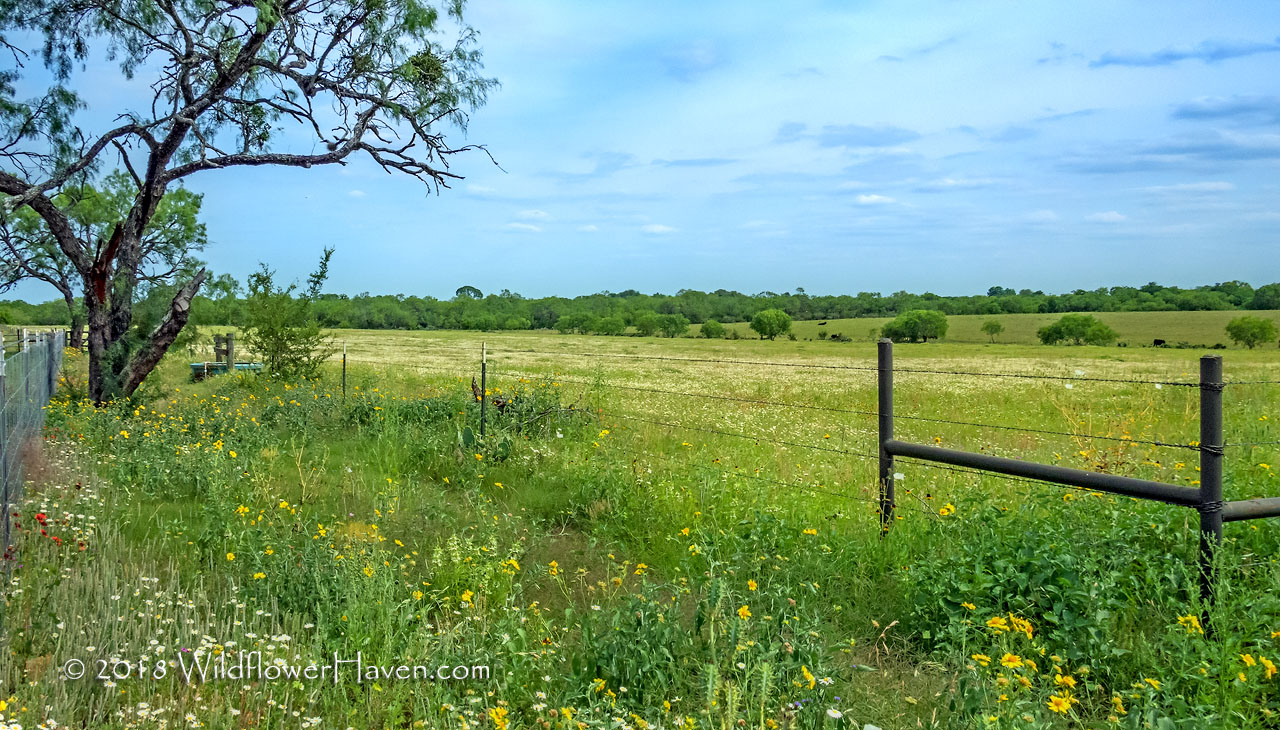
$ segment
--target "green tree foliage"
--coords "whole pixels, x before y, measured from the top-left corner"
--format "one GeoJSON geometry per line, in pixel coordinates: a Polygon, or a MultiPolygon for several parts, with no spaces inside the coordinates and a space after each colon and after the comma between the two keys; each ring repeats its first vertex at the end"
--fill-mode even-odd
{"type": "MultiPolygon", "coordinates": [[[[58,290],[67,308],[71,334],[69,346],[77,349],[81,346],[86,314],[79,295],[82,282],[75,266],[63,251],[45,221],[30,208],[22,207],[7,215],[0,203],[0,293],[27,279],[43,281],[58,290]]],[[[147,289],[144,299],[162,291],[175,292],[168,285],[181,275],[190,276],[196,262],[194,256],[207,245],[206,227],[198,219],[203,197],[178,185],[164,194],[153,216],[144,229],[139,252],[141,256],[139,286],[147,289]]],[[[98,185],[83,181],[68,186],[52,198],[52,202],[87,240],[106,241],[115,223],[127,215],[137,191],[132,179],[124,171],[114,171],[98,185]]],[[[149,333],[146,326],[136,322],[133,329],[149,333]]]]}
{"type": "Polygon", "coordinates": [[[161,0],[0,0],[0,42],[17,63],[0,70],[0,191],[9,212],[27,209],[39,217],[82,283],[89,331],[89,392],[97,403],[133,393],[179,336],[207,272],[196,266],[173,284],[170,303],[149,332],[137,332],[133,305],[165,287],[150,287],[145,233],[162,210],[164,196],[190,176],[271,165],[310,169],[364,155],[386,170],[414,177],[437,191],[459,178],[446,161],[475,146],[450,144],[444,126],[465,129],[468,111],[482,104],[496,82],[482,76],[476,33],[464,23],[462,0],[332,0],[328,2],[173,2],[161,0]],[[131,185],[123,209],[102,222],[105,237],[84,230],[59,199],[94,179],[107,160],[119,160],[131,185]],[[121,73],[154,96],[140,102],[124,93],[128,107],[92,109],[92,118],[78,118],[87,98],[76,92],[77,74],[104,57],[120,64],[121,73]],[[23,79],[27,58],[41,58],[48,72],[23,79]]]}
{"type": "Polygon", "coordinates": [[[597,325],[596,332],[602,335],[615,336],[619,336],[624,334],[626,330],[626,324],[624,319],[619,316],[608,316],[600,319],[597,325]]]}
{"type": "Polygon", "coordinates": [[[1226,326],[1226,332],[1233,342],[1244,345],[1251,350],[1261,344],[1271,342],[1277,338],[1277,330],[1275,324],[1272,320],[1261,317],[1247,315],[1233,318],[1226,326]]]}
{"type": "Polygon", "coordinates": [[[985,320],[981,327],[981,331],[989,336],[992,343],[994,343],[998,335],[1004,332],[1004,328],[1003,324],[996,320],[985,320]]]}
{"type": "Polygon", "coordinates": [[[307,287],[299,296],[293,296],[298,288],[295,283],[283,288],[274,282],[274,272],[264,264],[248,278],[248,293],[245,310],[244,339],[248,347],[262,358],[264,368],[271,374],[288,379],[315,377],[321,364],[333,351],[332,338],[323,333],[313,306],[327,277],[329,263],[334,249],[325,248],[316,271],[309,276],[307,287]]]}
{"type": "Polygon", "coordinates": [[[634,325],[638,333],[642,336],[651,336],[658,331],[660,324],[660,320],[658,315],[652,312],[643,312],[635,318],[634,325]]]}
{"type": "MultiPolygon", "coordinates": [[[[616,316],[632,327],[645,313],[680,314],[696,325],[712,319],[724,324],[750,321],[757,311],[780,308],[795,320],[894,316],[913,309],[933,309],[950,315],[979,314],[995,317],[1007,313],[1066,313],[1084,311],[1128,311],[1280,309],[1280,303],[1269,300],[1272,290],[1280,297],[1280,285],[1265,285],[1254,291],[1226,283],[1186,290],[1152,284],[1138,289],[1127,287],[1054,295],[1025,290],[1012,294],[1002,287],[1000,296],[947,297],[901,292],[885,295],[864,292],[856,295],[804,296],[767,292],[751,295],[725,290],[704,293],[685,290],[675,295],[645,294],[636,291],[604,292],[570,298],[560,297],[528,298],[506,291],[476,299],[451,297],[442,299],[413,295],[325,294],[315,303],[323,326],[337,328],[384,329],[553,329],[559,316],[588,313],[600,318],[616,316]]],[[[238,298],[223,301],[226,306],[214,309],[193,305],[191,322],[202,325],[232,325],[241,302],[238,298]]],[[[65,315],[13,302],[15,317],[23,323],[65,323],[65,315]]],[[[220,298],[212,290],[208,298],[220,298]]],[[[881,336],[878,328],[870,338],[881,336]]]]}
{"type": "Polygon", "coordinates": [[[785,312],[779,309],[766,309],[755,314],[751,319],[750,328],[758,334],[761,339],[767,338],[771,340],[789,331],[792,323],[792,318],[785,312]]]}
{"type": "Polygon", "coordinates": [[[1117,339],[1117,333],[1111,328],[1091,315],[1079,314],[1067,314],[1052,324],[1038,329],[1037,334],[1042,343],[1049,345],[1061,343],[1077,345],[1109,345],[1117,339]]]}
{"type": "Polygon", "coordinates": [[[881,331],[882,336],[897,342],[926,342],[930,339],[938,339],[945,336],[948,326],[946,316],[943,312],[935,310],[912,310],[898,315],[894,320],[884,325],[881,331]]]}
{"type": "Polygon", "coordinates": [[[666,315],[661,315],[658,319],[658,329],[667,337],[673,338],[687,334],[690,324],[689,320],[682,315],[678,314],[670,314],[666,315]]]}
{"type": "Polygon", "coordinates": [[[460,299],[465,298],[477,300],[484,298],[481,290],[473,286],[465,285],[458,288],[455,293],[455,297],[460,299]]]}
{"type": "Polygon", "coordinates": [[[1257,289],[1249,301],[1248,308],[1254,310],[1276,310],[1280,309],[1280,283],[1275,283],[1262,286],[1257,289]]]}
{"type": "Polygon", "coordinates": [[[700,329],[700,333],[702,337],[710,339],[716,339],[723,338],[725,333],[725,327],[715,319],[710,319],[703,323],[700,329]]]}

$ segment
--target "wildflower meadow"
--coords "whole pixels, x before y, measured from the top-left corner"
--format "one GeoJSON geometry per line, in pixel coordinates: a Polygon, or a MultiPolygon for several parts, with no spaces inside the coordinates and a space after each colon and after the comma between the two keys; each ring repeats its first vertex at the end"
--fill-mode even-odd
{"type": "MultiPolygon", "coordinates": [[[[41,443],[29,451],[26,489],[12,509],[13,543],[4,554],[4,656],[0,666],[0,728],[842,728],[1271,728],[1280,712],[1280,604],[1276,530],[1267,520],[1229,525],[1212,606],[1200,601],[1194,558],[1199,532],[1192,512],[1151,502],[906,463],[897,466],[898,508],[892,532],[879,530],[874,461],[854,457],[875,448],[874,398],[875,378],[823,366],[874,362],[871,345],[832,351],[812,343],[625,342],[603,345],[594,337],[514,336],[494,343],[480,396],[477,337],[365,333],[352,338],[346,372],[332,359],[317,379],[289,382],[242,372],[191,383],[182,355],[172,355],[134,398],[97,408],[84,398],[84,356],[69,350],[41,443]]],[[[1009,426],[995,429],[903,420],[904,439],[1190,485],[1198,483],[1194,452],[1147,442],[1193,446],[1197,420],[1193,390],[1124,383],[970,379],[920,374],[898,382],[900,412],[1009,426]]],[[[1078,348],[1067,361],[1041,348],[932,344],[900,348],[901,359],[942,369],[1103,375],[1126,379],[1186,379],[1195,365],[1188,353],[1078,348]]],[[[1276,385],[1261,383],[1228,392],[1228,441],[1252,443],[1229,452],[1226,486],[1230,499],[1277,494],[1276,385]]],[[[1230,352],[1227,372],[1242,381],[1272,374],[1266,353],[1230,352]]]]}

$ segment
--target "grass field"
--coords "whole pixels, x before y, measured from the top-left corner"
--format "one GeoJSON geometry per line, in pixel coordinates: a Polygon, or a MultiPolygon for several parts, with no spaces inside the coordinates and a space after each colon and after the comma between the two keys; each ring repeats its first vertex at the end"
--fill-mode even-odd
{"type": "MultiPolygon", "coordinates": [[[[1183,312],[1163,311],[1159,312],[1105,312],[1092,314],[1117,331],[1120,341],[1131,347],[1150,346],[1155,339],[1163,339],[1171,346],[1184,342],[1194,346],[1233,345],[1224,329],[1230,320],[1243,314],[1266,317],[1280,325],[1280,311],[1241,312],[1237,311],[1205,311],[1183,312]]],[[[1039,344],[1037,330],[1059,319],[1061,314],[1009,314],[1003,315],[954,315],[948,317],[947,341],[963,343],[989,343],[992,339],[981,331],[982,323],[993,319],[1004,326],[1004,331],[994,339],[1000,344],[1039,344]]],[[[793,323],[793,333],[800,339],[817,339],[819,333],[825,331],[827,335],[839,333],[856,340],[869,341],[878,336],[870,334],[892,318],[830,319],[825,326],[819,326],[817,321],[798,321],[793,323]]],[[[756,337],[745,322],[725,326],[743,337],[756,337]]]]}
{"type": "MultiPolygon", "coordinates": [[[[1280,630],[1276,529],[1266,521],[1228,525],[1212,639],[1203,634],[1194,570],[1197,516],[1190,510],[899,462],[899,519],[882,539],[876,509],[873,343],[589,337],[520,333],[340,331],[349,358],[345,399],[336,362],[317,382],[291,383],[233,376],[186,383],[188,354],[169,356],[140,401],[95,411],[76,400],[83,361],[70,356],[63,400],[50,410],[49,438],[19,512],[13,578],[5,593],[7,640],[0,692],[25,728],[49,721],[83,727],[800,728],[1089,728],[1274,727],[1280,630]],[[254,650],[283,665],[363,654],[366,662],[492,667],[487,679],[453,681],[178,681],[184,657],[241,657],[254,650]],[[57,673],[68,659],[143,660],[148,678],[70,681],[57,673]],[[479,375],[481,341],[487,345],[490,396],[512,401],[489,409],[483,440],[470,378],[479,375]]],[[[1197,388],[1151,384],[903,373],[896,379],[897,438],[1190,485],[1197,481],[1197,388]],[[998,425],[1008,429],[911,420],[911,416],[998,425]]],[[[1199,351],[946,342],[895,347],[901,368],[1173,382],[1195,380],[1199,351]]],[[[1227,499],[1278,495],[1276,385],[1230,385],[1225,393],[1227,441],[1228,449],[1227,499]]],[[[1224,352],[1228,380],[1280,380],[1280,357],[1269,349],[1224,352]]]]}

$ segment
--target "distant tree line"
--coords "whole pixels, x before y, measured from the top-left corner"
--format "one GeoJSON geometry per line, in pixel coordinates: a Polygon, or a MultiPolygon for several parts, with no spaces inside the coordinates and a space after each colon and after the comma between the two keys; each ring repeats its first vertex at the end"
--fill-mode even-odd
{"type": "MultiPolygon", "coordinates": [[[[896,316],[913,311],[936,311],[948,315],[1141,311],[1256,310],[1280,309],[1280,282],[1257,287],[1235,281],[1186,289],[1151,283],[1141,287],[1114,287],[1052,295],[1036,290],[993,287],[984,295],[948,296],[904,292],[814,296],[798,289],[790,293],[682,290],[672,295],[643,293],[633,290],[568,297],[527,298],[507,290],[486,294],[471,286],[460,287],[452,299],[413,296],[322,294],[312,304],[320,325],[331,328],[519,330],[542,329],[617,335],[629,331],[680,336],[693,324],[750,322],[765,310],[779,310],[794,320],[810,320],[896,316]]],[[[200,325],[238,324],[243,318],[246,297],[242,285],[227,274],[210,279],[192,305],[191,322],[200,325]]],[[[28,324],[68,324],[70,312],[62,300],[37,304],[16,301],[0,302],[0,320],[28,324]]]]}

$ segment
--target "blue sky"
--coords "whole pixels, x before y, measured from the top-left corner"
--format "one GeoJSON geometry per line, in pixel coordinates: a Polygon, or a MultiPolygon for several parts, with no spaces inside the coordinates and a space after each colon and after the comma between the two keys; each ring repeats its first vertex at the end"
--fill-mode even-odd
{"type": "MultiPolygon", "coordinates": [[[[487,72],[503,85],[473,117],[465,141],[488,145],[502,169],[476,153],[454,163],[466,179],[436,197],[407,177],[388,175],[362,159],[342,168],[216,172],[190,178],[189,186],[204,193],[211,268],[241,277],[263,260],[289,278],[305,276],[326,244],[337,247],[328,291],[450,296],[462,284],[535,296],[628,289],[672,292],[681,288],[829,292],[912,290],[954,294],[982,292],[994,284],[1058,291],[1152,281],[1185,286],[1239,278],[1260,285],[1280,276],[1280,3],[743,2],[470,2],[468,19],[480,31],[487,72]]],[[[119,107],[143,104],[138,90],[105,65],[86,71],[87,124],[101,128],[119,107]]],[[[42,299],[46,290],[27,286],[18,294],[42,299]]]]}

